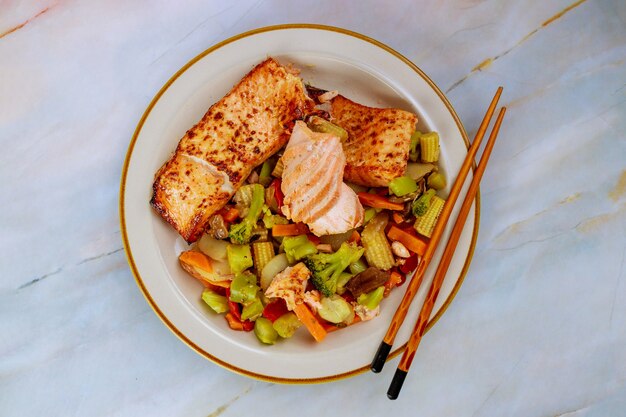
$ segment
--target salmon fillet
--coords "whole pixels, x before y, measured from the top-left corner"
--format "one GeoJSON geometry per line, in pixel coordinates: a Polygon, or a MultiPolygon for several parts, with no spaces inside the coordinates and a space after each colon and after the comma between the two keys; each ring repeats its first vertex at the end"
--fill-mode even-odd
{"type": "Polygon", "coordinates": [[[410,138],[416,127],[418,117],[414,114],[400,109],[384,109],[367,107],[352,101],[343,96],[339,95],[331,100],[331,112],[332,121],[345,129],[348,133],[348,138],[343,144],[346,160],[344,179],[349,182],[372,187],[388,186],[389,182],[395,178],[404,175],[407,165],[410,149],[410,138]]]}
{"type": "Polygon", "coordinates": [[[343,182],[345,162],[345,158],[340,139],[332,134],[312,132],[303,121],[297,121],[282,158],[284,162],[283,179],[281,186],[284,196],[283,214],[295,222],[305,222],[316,236],[342,233],[359,226],[363,222],[364,211],[354,191],[343,182]]]}
{"type": "Polygon", "coordinates": [[[311,110],[314,104],[307,95],[301,79],[269,57],[253,69],[224,97],[212,106],[197,124],[188,131],[180,141],[173,155],[156,173],[151,204],[158,213],[177,230],[184,239],[190,243],[198,239],[206,227],[210,217],[227,203],[255,167],[262,163],[288,141],[294,121],[301,118],[311,110]]]}

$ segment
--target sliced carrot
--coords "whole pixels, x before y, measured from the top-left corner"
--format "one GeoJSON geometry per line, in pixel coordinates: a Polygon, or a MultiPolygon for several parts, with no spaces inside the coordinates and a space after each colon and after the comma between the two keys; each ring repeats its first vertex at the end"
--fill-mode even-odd
{"type": "Polygon", "coordinates": [[[230,286],[230,280],[218,279],[212,280],[207,277],[207,275],[215,274],[217,276],[213,271],[213,263],[214,261],[203,253],[198,251],[189,250],[181,253],[179,256],[179,261],[181,266],[185,271],[198,280],[206,287],[209,288],[219,287],[226,288],[230,286]]]}
{"type": "Polygon", "coordinates": [[[404,222],[404,218],[398,213],[397,212],[393,212],[392,217],[393,221],[397,224],[403,223],[404,222]]]}
{"type": "Polygon", "coordinates": [[[382,196],[365,192],[357,193],[359,199],[362,204],[370,207],[377,208],[393,210],[404,210],[404,204],[400,203],[395,203],[391,202],[386,198],[382,196]]]}
{"type": "Polygon", "coordinates": [[[427,245],[428,243],[421,238],[397,227],[394,225],[392,225],[389,230],[387,234],[390,239],[397,241],[401,243],[408,249],[413,252],[419,254],[417,255],[423,256],[426,251],[427,245]]]}
{"type": "Polygon", "coordinates": [[[309,232],[308,228],[305,224],[301,223],[294,224],[289,224],[283,225],[277,224],[272,227],[272,236],[295,236],[303,234],[307,234],[309,232]]]}
{"type": "Polygon", "coordinates": [[[226,206],[221,209],[218,212],[226,222],[231,223],[235,221],[239,216],[239,212],[236,208],[228,206],[226,206]]]}
{"type": "Polygon", "coordinates": [[[355,230],[354,229],[351,235],[348,240],[349,243],[352,243],[359,244],[361,240],[361,237],[359,233],[355,230]]]}
{"type": "Polygon", "coordinates": [[[312,313],[309,309],[304,303],[299,303],[301,304],[296,304],[294,311],[299,320],[303,323],[308,330],[317,342],[321,342],[325,337],[327,333],[322,325],[312,313]]]}
{"type": "Polygon", "coordinates": [[[395,271],[392,271],[388,280],[384,285],[384,297],[387,297],[392,289],[397,286],[402,282],[403,278],[403,276],[399,273],[395,271]]]}

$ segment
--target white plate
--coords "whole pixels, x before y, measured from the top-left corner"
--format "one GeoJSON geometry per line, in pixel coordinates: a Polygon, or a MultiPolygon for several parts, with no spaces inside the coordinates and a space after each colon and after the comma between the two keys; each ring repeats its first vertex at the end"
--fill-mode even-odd
{"type": "MultiPolygon", "coordinates": [[[[261,345],[252,333],[236,332],[229,329],[223,317],[211,313],[199,298],[203,287],[178,266],[177,255],[187,247],[183,239],[152,210],[149,204],[154,173],[168,158],[187,129],[196,123],[212,103],[216,102],[256,64],[269,56],[298,67],[304,80],[319,88],[336,89],[356,102],[379,107],[397,107],[418,113],[420,129],[438,131],[442,139],[441,164],[451,183],[466,154],[468,140],[462,125],[449,102],[429,78],[411,62],[385,45],[359,34],[336,28],[313,25],[283,25],[250,31],[217,44],[190,61],[169,80],[150,103],[138,125],[129,147],[122,175],[120,202],[121,227],[128,260],[139,286],[156,313],[175,334],[200,354],[229,369],[249,376],[275,382],[300,383],[321,382],[349,376],[366,370],[384,334],[403,293],[402,287],[382,302],[382,314],[376,319],[333,333],[318,345],[302,327],[293,338],[270,346],[261,345]]],[[[478,212],[473,207],[432,316],[438,318],[456,293],[468,268],[477,234],[478,212]]],[[[398,334],[394,348],[395,355],[407,341],[442,251],[440,246],[403,327],[398,334]]],[[[452,228],[449,223],[445,231],[448,236],[452,228]]]]}

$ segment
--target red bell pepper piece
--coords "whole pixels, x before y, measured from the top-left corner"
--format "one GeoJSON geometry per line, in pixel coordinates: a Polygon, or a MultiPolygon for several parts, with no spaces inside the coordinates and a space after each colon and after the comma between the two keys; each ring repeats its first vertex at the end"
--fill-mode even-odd
{"type": "Polygon", "coordinates": [[[262,315],[266,318],[273,322],[280,317],[285,314],[289,312],[285,300],[280,298],[267,304],[264,309],[262,315]]]}
{"type": "Polygon", "coordinates": [[[283,206],[284,199],[284,195],[281,189],[281,180],[279,179],[274,179],[270,185],[273,189],[275,198],[279,209],[283,206]]]}
{"type": "Polygon", "coordinates": [[[319,237],[314,235],[310,233],[308,233],[307,236],[308,240],[312,242],[314,245],[318,245],[322,242],[321,241],[319,237]]]}

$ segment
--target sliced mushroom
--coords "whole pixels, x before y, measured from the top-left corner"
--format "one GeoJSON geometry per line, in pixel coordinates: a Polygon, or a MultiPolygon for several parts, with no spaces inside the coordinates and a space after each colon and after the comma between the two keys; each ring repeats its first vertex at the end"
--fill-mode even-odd
{"type": "Polygon", "coordinates": [[[368,293],[385,284],[390,279],[390,273],[373,267],[369,268],[353,277],[345,286],[355,298],[365,293],[368,293]]]}

